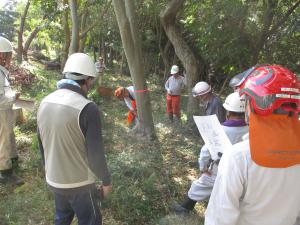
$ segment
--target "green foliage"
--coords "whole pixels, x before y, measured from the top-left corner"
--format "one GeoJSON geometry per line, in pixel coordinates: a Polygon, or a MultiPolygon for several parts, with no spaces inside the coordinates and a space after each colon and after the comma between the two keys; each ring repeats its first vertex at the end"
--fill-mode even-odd
{"type": "Polygon", "coordinates": [[[0,10],[0,26],[1,28],[0,35],[5,37],[9,39],[9,40],[13,40],[13,38],[15,35],[16,31],[13,25],[16,20],[18,16],[18,14],[10,9],[3,9],[5,10],[0,10]]]}
{"type": "MultiPolygon", "coordinates": [[[[182,21],[186,34],[186,38],[190,43],[190,45],[197,48],[197,52],[200,52],[208,64],[211,64],[215,72],[212,82],[221,84],[228,75],[232,76],[253,65],[252,59],[255,54],[255,48],[259,40],[263,27],[264,18],[267,12],[267,5],[262,1],[250,2],[230,0],[219,1],[209,0],[198,4],[193,1],[187,1],[182,21]]],[[[266,43],[260,50],[259,63],[274,63],[283,65],[297,72],[299,45],[296,46],[299,41],[295,39],[299,34],[299,6],[283,25],[268,39],[266,43]]],[[[282,19],[284,15],[294,3],[293,1],[280,1],[276,3],[274,10],[274,17],[272,21],[270,29],[272,29],[275,24],[282,19]]]]}

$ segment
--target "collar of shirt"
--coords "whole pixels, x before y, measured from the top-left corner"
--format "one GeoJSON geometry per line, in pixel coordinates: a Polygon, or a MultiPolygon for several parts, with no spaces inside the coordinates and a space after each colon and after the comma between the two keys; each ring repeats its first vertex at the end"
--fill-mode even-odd
{"type": "Polygon", "coordinates": [[[82,92],[82,91],[79,84],[76,82],[72,80],[68,79],[63,79],[57,82],[57,89],[67,89],[75,92],[80,94],[86,98],[88,97],[82,92]]]}
{"type": "Polygon", "coordinates": [[[244,120],[242,119],[237,120],[233,120],[229,119],[230,120],[226,120],[222,125],[229,127],[237,127],[246,126],[246,124],[244,120]]]}
{"type": "Polygon", "coordinates": [[[57,82],[57,89],[59,89],[66,84],[70,84],[76,86],[80,88],[80,85],[76,82],[74,80],[68,79],[63,79],[57,82]]]}

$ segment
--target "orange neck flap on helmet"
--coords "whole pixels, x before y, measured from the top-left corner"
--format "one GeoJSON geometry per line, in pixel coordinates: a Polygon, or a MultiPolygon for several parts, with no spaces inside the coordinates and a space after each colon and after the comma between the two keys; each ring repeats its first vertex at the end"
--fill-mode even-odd
{"type": "Polygon", "coordinates": [[[261,116],[251,112],[250,115],[249,128],[251,156],[254,162],[259,165],[264,167],[275,168],[284,168],[292,166],[300,163],[300,122],[297,115],[291,116],[279,114],[273,114],[266,116],[261,116]]]}

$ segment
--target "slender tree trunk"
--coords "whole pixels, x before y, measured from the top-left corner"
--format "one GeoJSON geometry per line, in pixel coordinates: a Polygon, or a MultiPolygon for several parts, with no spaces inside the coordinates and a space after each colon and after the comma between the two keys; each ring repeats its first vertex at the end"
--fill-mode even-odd
{"type": "Polygon", "coordinates": [[[144,71],[143,60],[139,32],[137,28],[137,18],[135,10],[135,1],[129,0],[113,0],[113,4],[119,28],[124,49],[126,57],[128,62],[131,75],[136,92],[137,108],[139,120],[140,121],[137,130],[140,133],[147,136],[150,139],[155,138],[155,133],[152,115],[151,105],[149,91],[148,93],[147,88],[144,71]]]}
{"type": "MultiPolygon", "coordinates": [[[[68,57],[69,50],[71,38],[71,36],[69,24],[69,9],[64,9],[63,16],[62,20],[63,19],[64,37],[63,52],[61,60],[61,68],[64,68],[65,63],[68,57]]],[[[64,0],[64,5],[66,5],[68,4],[68,0],[64,0]]]]}
{"type": "MultiPolygon", "coordinates": [[[[80,32],[81,32],[79,36],[80,39],[86,38],[87,33],[91,30],[97,25],[99,25],[99,21],[102,21],[109,8],[111,5],[111,1],[109,0],[101,12],[102,13],[99,13],[97,18],[93,18],[93,22],[87,27],[85,26],[89,24],[86,23],[86,18],[88,14],[88,10],[86,10],[82,13],[82,17],[84,15],[84,17],[85,17],[83,22],[84,26],[81,23],[81,28],[80,32]],[[83,14],[87,14],[85,15],[83,14]]],[[[93,2],[92,0],[91,2],[93,2]]]]}
{"type": "Polygon", "coordinates": [[[121,59],[120,66],[119,75],[122,76],[123,74],[123,66],[125,59],[125,55],[123,50],[121,53],[121,59]]]}
{"type": "Polygon", "coordinates": [[[173,49],[172,43],[168,40],[164,47],[160,47],[160,51],[161,55],[164,65],[165,69],[164,70],[164,83],[167,80],[170,73],[170,69],[172,65],[173,60],[171,60],[172,56],[172,53],[174,56],[174,51],[172,51],[173,49]]]}
{"type": "Polygon", "coordinates": [[[42,30],[43,26],[36,26],[38,27],[34,27],[36,28],[31,32],[24,45],[23,52],[23,56],[25,61],[28,61],[28,50],[33,40],[37,35],[40,30],[42,30]]]}
{"type": "Polygon", "coordinates": [[[18,37],[18,43],[17,56],[17,60],[19,64],[22,63],[23,57],[23,37],[25,22],[26,18],[29,8],[30,4],[30,0],[28,0],[25,7],[24,11],[21,17],[20,28],[19,26],[18,37]]]}
{"type": "MultiPolygon", "coordinates": [[[[85,12],[83,12],[81,20],[81,29],[79,30],[83,31],[87,24],[87,20],[88,10],[85,10],[85,12]]],[[[80,35],[80,41],[79,52],[84,52],[85,44],[87,35],[86,34],[84,35],[80,35]]]]}
{"type": "Polygon", "coordinates": [[[74,53],[78,52],[79,48],[79,22],[77,12],[77,1],[75,0],[69,0],[69,4],[71,16],[72,24],[72,33],[70,46],[69,51],[69,55],[74,53]]]}
{"type": "Polygon", "coordinates": [[[198,105],[196,100],[191,94],[193,86],[198,82],[200,77],[203,78],[205,77],[205,65],[204,61],[200,56],[200,59],[197,59],[193,52],[184,39],[182,35],[182,31],[176,23],[176,15],[183,7],[185,0],[171,0],[166,7],[160,14],[162,24],[166,33],[174,48],[176,54],[182,63],[185,69],[187,76],[187,86],[189,95],[187,109],[188,114],[189,118],[198,112],[198,105]]]}
{"type": "Polygon", "coordinates": [[[252,59],[252,63],[253,65],[257,64],[261,50],[262,50],[268,38],[268,32],[270,28],[273,21],[274,15],[274,10],[276,7],[276,2],[278,2],[273,0],[269,0],[263,3],[266,5],[264,7],[266,10],[264,14],[263,22],[263,26],[262,30],[259,34],[258,41],[255,42],[254,47],[254,51],[252,59]]]}

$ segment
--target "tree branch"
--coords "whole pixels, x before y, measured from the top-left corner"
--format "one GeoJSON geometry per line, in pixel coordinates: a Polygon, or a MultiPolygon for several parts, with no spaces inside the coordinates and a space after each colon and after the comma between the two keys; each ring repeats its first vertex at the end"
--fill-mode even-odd
{"type": "Polygon", "coordinates": [[[294,4],[286,13],[278,23],[273,26],[272,27],[271,29],[267,34],[268,37],[274,34],[288,19],[290,15],[294,12],[297,7],[299,7],[300,3],[300,0],[294,4]]]}
{"type": "Polygon", "coordinates": [[[83,31],[82,31],[80,35],[80,39],[84,38],[90,30],[94,28],[104,16],[107,12],[110,5],[111,5],[111,1],[110,0],[98,18],[96,18],[92,24],[87,28],[83,31]]]}

